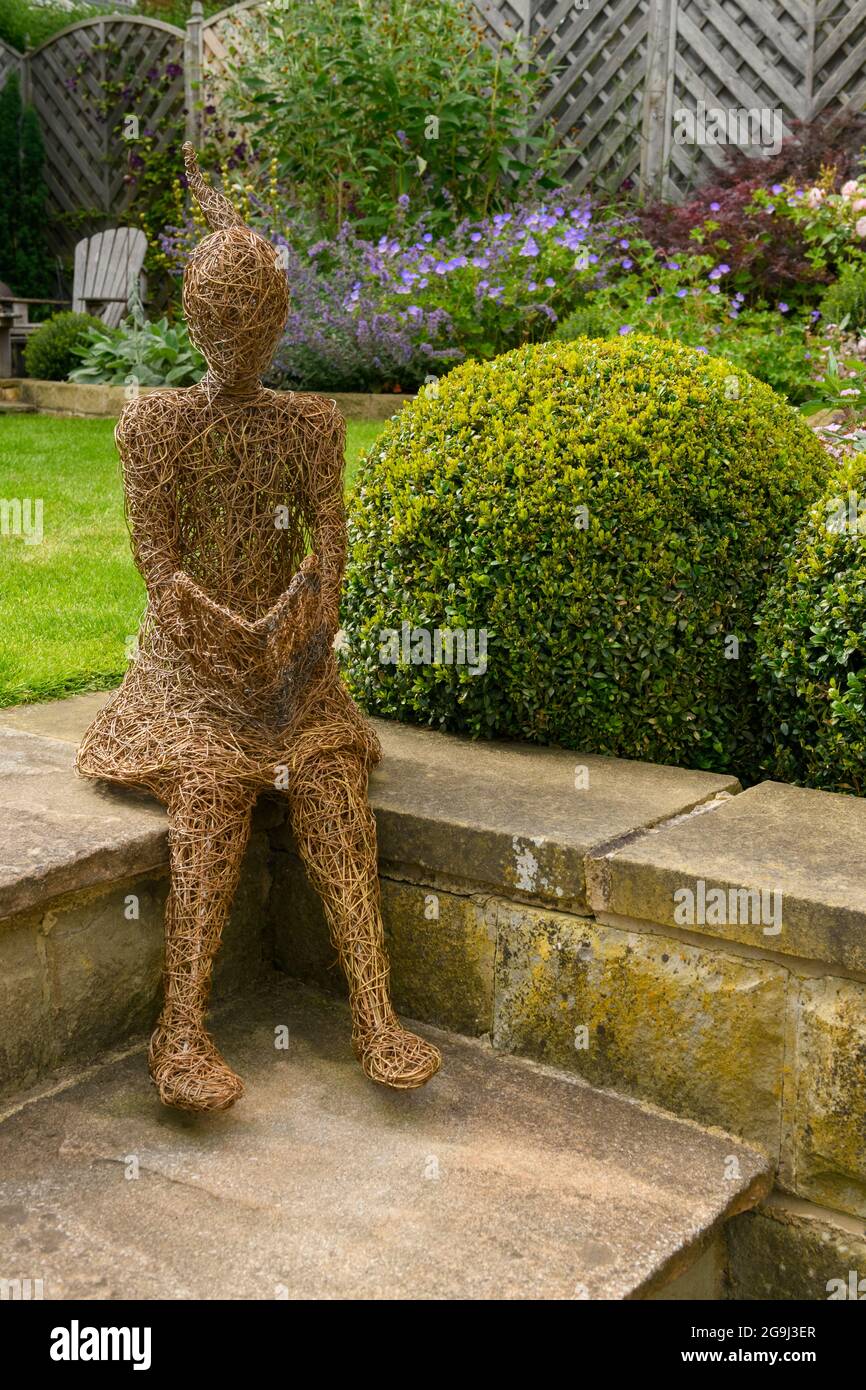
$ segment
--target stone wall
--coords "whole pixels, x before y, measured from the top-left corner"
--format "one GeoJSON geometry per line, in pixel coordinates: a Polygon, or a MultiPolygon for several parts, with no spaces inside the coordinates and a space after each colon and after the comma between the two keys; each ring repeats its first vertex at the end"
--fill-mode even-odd
{"type": "MultiPolygon", "coordinates": [[[[129,398],[128,388],[122,385],[94,385],[81,383],[45,381],[29,378],[7,378],[0,381],[0,398],[30,407],[42,414],[91,418],[117,418],[129,398]]],[[[379,421],[385,421],[398,411],[413,395],[334,392],[317,393],[335,400],[345,419],[379,421]]],[[[137,393],[145,395],[167,388],[140,387],[137,393]]]]}
{"type": "MultiPolygon", "coordinates": [[[[499,1050],[523,1054],[750,1142],[768,1155],[779,1175],[773,1205],[735,1220],[729,1231],[731,1280],[735,1297],[827,1298],[826,1282],[866,1267],[866,802],[767,782],[743,792],[733,778],[516,745],[479,745],[421,730],[378,723],[386,757],[370,783],[379,832],[383,908],[396,1004],[405,1016],[490,1040],[499,1050]]],[[[77,783],[69,770],[76,720],[69,700],[58,740],[48,740],[25,709],[0,716],[6,805],[12,813],[0,876],[0,1081],[16,1091],[66,1060],[84,1059],[148,1028],[156,1006],[165,851],[161,814],[150,803],[77,783]],[[138,919],[124,916],[130,893],[139,897],[138,919]]],[[[279,798],[261,800],[249,862],[221,963],[223,991],[249,984],[267,962],[300,979],[344,992],[318,902],[305,880],[279,798]]]]}

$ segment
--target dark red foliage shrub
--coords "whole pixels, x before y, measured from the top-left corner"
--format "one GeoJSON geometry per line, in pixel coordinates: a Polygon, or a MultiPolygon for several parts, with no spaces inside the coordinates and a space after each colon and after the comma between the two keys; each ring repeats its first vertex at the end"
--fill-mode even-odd
{"type": "Polygon", "coordinates": [[[799,187],[813,183],[825,168],[834,168],[834,187],[859,173],[858,160],[866,140],[866,114],[848,109],[823,115],[810,123],[794,123],[793,133],[776,156],[758,158],[732,148],[724,166],[680,205],[659,202],[643,207],[638,216],[644,236],[669,256],[693,252],[712,255],[732,266],[730,281],[754,303],[762,299],[772,303],[782,299],[792,305],[812,302],[817,296],[817,287],[834,278],[826,271],[818,271],[807,261],[805,242],[795,225],[786,218],[748,209],[756,190],[793,181],[799,187]]]}

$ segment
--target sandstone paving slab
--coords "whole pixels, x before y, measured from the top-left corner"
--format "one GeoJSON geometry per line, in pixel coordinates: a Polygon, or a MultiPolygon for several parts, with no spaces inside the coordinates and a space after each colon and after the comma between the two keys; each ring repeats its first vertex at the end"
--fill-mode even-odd
{"type": "Polygon", "coordinates": [[[693,925],[700,934],[724,938],[857,971],[866,971],[866,800],[767,781],[719,804],[717,808],[647,833],[599,858],[590,867],[592,909],[669,926],[689,926],[681,909],[692,901],[676,896],[684,888],[692,891],[697,918],[701,891],[706,905],[710,889],[721,889],[725,900],[721,921],[708,908],[693,925]],[[759,911],[758,900],[736,890],[764,894],[759,911]]]}
{"type": "Polygon", "coordinates": [[[0,726],[0,919],[31,909],[55,896],[106,883],[163,865],[167,859],[167,834],[164,811],[150,798],[117,789],[96,786],[77,777],[73,767],[74,752],[69,743],[0,726]]]}
{"type": "Polygon", "coordinates": [[[764,1159],[742,1143],[449,1034],[423,1029],[443,1046],[444,1068],[422,1092],[396,1093],[371,1085],[350,1052],[348,1016],[343,1004],[283,979],[218,1015],[213,1029],[226,1055],[248,1082],[245,1099],[229,1113],[201,1118],[164,1110],[148,1083],[141,1051],[108,1063],[70,1087],[14,1108],[0,1122],[0,1266],[6,1278],[42,1278],[46,1299],[622,1299],[650,1292],[685,1268],[727,1215],[754,1205],[771,1184],[764,1159]]]}

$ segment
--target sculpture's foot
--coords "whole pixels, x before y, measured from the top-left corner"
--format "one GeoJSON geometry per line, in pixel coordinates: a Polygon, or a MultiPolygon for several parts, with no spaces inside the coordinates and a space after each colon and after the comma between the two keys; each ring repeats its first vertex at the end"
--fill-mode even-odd
{"type": "Polygon", "coordinates": [[[195,1112],[226,1110],[244,1094],[243,1082],[222,1059],[214,1044],[203,1028],[189,1027],[170,1029],[160,1021],[151,1039],[148,1058],[150,1075],[164,1105],[195,1112]]]}
{"type": "Polygon", "coordinates": [[[441,1067],[441,1055],[437,1048],[404,1028],[395,1019],[369,1032],[357,1035],[353,1040],[353,1048],[366,1075],[375,1082],[397,1089],[413,1089],[424,1085],[441,1067]]]}

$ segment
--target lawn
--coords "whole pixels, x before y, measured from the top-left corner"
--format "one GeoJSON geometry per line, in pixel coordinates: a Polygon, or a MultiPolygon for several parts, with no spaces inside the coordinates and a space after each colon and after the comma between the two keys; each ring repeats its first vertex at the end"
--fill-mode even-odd
{"type": "MultiPolygon", "coordinates": [[[[0,534],[0,707],[81,692],[115,685],[126,667],[126,645],[136,632],[144,604],[144,587],[132,564],[123,511],[122,489],[111,420],[61,419],[35,415],[0,419],[0,499],[43,499],[43,541],[30,545],[19,535],[0,534]]],[[[361,452],[372,444],[381,428],[380,423],[351,422],[348,429],[346,481],[350,487],[361,452]]]]}

